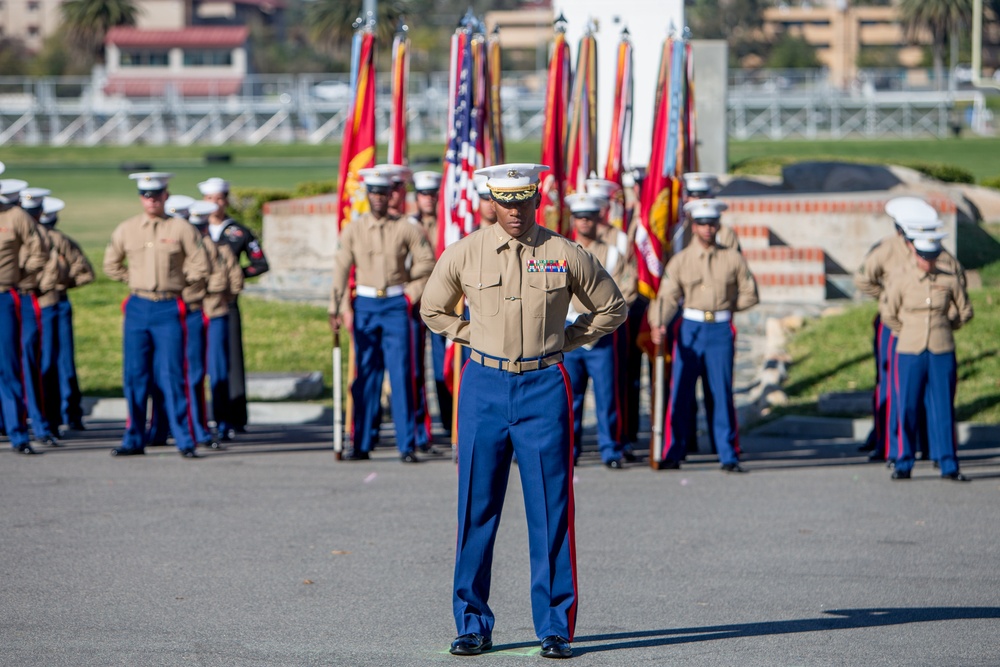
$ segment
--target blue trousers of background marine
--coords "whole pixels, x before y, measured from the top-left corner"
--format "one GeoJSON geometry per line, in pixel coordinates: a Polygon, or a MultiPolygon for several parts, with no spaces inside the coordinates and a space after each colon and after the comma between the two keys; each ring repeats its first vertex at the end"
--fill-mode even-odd
{"type": "Polygon", "coordinates": [[[145,429],[146,408],[152,382],[162,394],[167,423],[180,451],[194,450],[195,443],[189,414],[185,373],[184,306],[180,300],[152,301],[133,295],[127,299],[124,306],[123,365],[123,387],[129,414],[122,446],[127,449],[144,448],[147,441],[145,429]]]}
{"type": "Polygon", "coordinates": [[[229,366],[229,329],[228,314],[208,320],[208,345],[207,354],[213,417],[217,425],[217,430],[220,438],[224,436],[228,430],[234,428],[231,416],[230,401],[229,366]]]}
{"type": "Polygon", "coordinates": [[[681,319],[673,349],[671,390],[668,404],[665,443],[665,460],[677,461],[683,460],[689,442],[696,440],[696,425],[690,416],[695,413],[696,383],[700,376],[702,382],[709,433],[715,443],[721,464],[737,463],[739,459],[738,428],[732,392],[733,370],[736,331],[730,322],[699,322],[681,319]]]}
{"type": "Polygon", "coordinates": [[[418,305],[409,309],[411,333],[411,354],[413,372],[412,377],[414,403],[413,408],[416,427],[415,436],[415,444],[418,449],[425,450],[430,446],[431,436],[431,420],[425,386],[425,366],[427,329],[420,315],[418,305]]]}
{"type": "Polygon", "coordinates": [[[61,423],[68,424],[79,422],[82,418],[82,397],[79,387],[75,363],[75,348],[73,326],[73,312],[71,302],[64,292],[56,306],[57,322],[58,351],[57,366],[59,381],[60,407],[61,423]]]}
{"type": "Polygon", "coordinates": [[[24,388],[22,376],[22,356],[20,352],[21,326],[21,312],[20,297],[14,292],[10,290],[0,292],[0,411],[2,411],[2,422],[13,448],[17,448],[29,442],[24,403],[24,388]]]}
{"type": "Polygon", "coordinates": [[[582,443],[583,421],[583,405],[588,381],[592,378],[597,422],[598,445],[602,462],[607,463],[613,460],[620,460],[622,456],[622,444],[619,437],[620,387],[618,372],[620,351],[614,334],[607,334],[597,341],[591,349],[578,348],[566,354],[563,362],[570,379],[573,395],[573,411],[575,459],[579,459],[582,443]]]}
{"type": "Polygon", "coordinates": [[[25,399],[33,433],[36,439],[52,436],[47,418],[44,413],[45,404],[44,397],[42,369],[42,313],[35,296],[21,295],[21,344],[25,399]]]}
{"type": "Polygon", "coordinates": [[[56,431],[59,425],[63,423],[60,407],[61,400],[60,391],[58,359],[60,354],[60,348],[58,314],[58,305],[53,305],[41,309],[41,366],[42,388],[44,403],[43,409],[46,421],[51,431],[56,431]]]}
{"type": "Polygon", "coordinates": [[[573,484],[573,440],[571,418],[572,395],[567,373],[561,364],[522,374],[513,374],[468,362],[463,372],[458,401],[458,523],[453,605],[458,634],[475,633],[491,637],[495,618],[488,604],[494,546],[507,487],[513,454],[517,459],[528,527],[532,611],[535,633],[540,639],[554,634],[572,640],[575,626],[577,603],[573,484]]]}
{"type": "Polygon", "coordinates": [[[391,390],[391,407],[398,450],[402,455],[414,451],[416,425],[414,411],[414,390],[411,348],[411,315],[408,301],[405,296],[382,298],[357,297],[354,301],[354,336],[356,367],[356,376],[351,386],[354,408],[354,425],[353,444],[361,451],[369,451],[373,438],[371,431],[381,408],[380,401],[384,373],[388,368],[391,390]]]}
{"type": "Polygon", "coordinates": [[[898,389],[900,430],[902,434],[901,447],[895,458],[895,469],[901,471],[912,470],[915,459],[915,452],[919,450],[920,426],[921,417],[926,412],[927,428],[931,458],[938,461],[942,476],[958,471],[955,443],[954,397],[957,379],[955,352],[934,354],[926,350],[919,354],[896,354],[899,382],[898,389]]]}
{"type": "MultiPolygon", "coordinates": [[[[212,441],[212,435],[207,425],[207,410],[205,398],[206,354],[206,322],[201,310],[187,312],[184,319],[186,388],[189,413],[192,424],[195,443],[206,444],[212,441]]],[[[166,441],[170,425],[161,391],[152,390],[153,402],[153,414],[147,442],[162,443],[166,441]]]]}

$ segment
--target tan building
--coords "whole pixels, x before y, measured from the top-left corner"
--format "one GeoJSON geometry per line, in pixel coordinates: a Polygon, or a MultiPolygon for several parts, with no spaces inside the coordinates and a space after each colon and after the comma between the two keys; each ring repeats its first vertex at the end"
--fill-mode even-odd
{"type": "Polygon", "coordinates": [[[0,38],[21,39],[29,50],[36,51],[40,49],[45,38],[57,30],[62,20],[61,9],[62,0],[0,0],[0,38]]]}
{"type": "Polygon", "coordinates": [[[922,47],[910,46],[899,18],[897,6],[853,6],[846,0],[828,0],[824,5],[820,3],[797,6],[782,5],[765,10],[763,31],[767,40],[773,41],[785,34],[801,38],[816,48],[818,58],[830,71],[830,81],[843,86],[850,85],[858,75],[857,62],[863,48],[886,47],[898,50],[898,61],[900,66],[909,68],[918,66],[922,57],[922,47]]]}

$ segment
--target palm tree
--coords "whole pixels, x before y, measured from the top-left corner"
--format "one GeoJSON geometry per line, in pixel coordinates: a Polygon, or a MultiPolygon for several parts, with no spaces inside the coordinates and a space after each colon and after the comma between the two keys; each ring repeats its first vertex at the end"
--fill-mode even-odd
{"type": "Polygon", "coordinates": [[[134,26],[140,10],[133,0],[67,0],[61,7],[64,25],[72,47],[83,54],[94,57],[98,60],[103,60],[103,44],[106,34],[110,28],[121,25],[134,26]]]}
{"type": "Polygon", "coordinates": [[[949,39],[957,43],[959,29],[970,25],[972,13],[972,0],[901,0],[900,9],[905,29],[911,41],[916,42],[920,31],[928,31],[932,39],[933,66],[938,89],[941,90],[944,80],[944,46],[949,39]]]}
{"type": "MultiPolygon", "coordinates": [[[[362,13],[363,0],[316,0],[310,4],[307,13],[310,39],[317,48],[331,55],[341,55],[349,51],[351,39],[354,33],[354,23],[362,13]]],[[[410,0],[381,0],[377,5],[376,34],[380,41],[390,43],[400,18],[411,13],[412,4],[410,0]]]]}

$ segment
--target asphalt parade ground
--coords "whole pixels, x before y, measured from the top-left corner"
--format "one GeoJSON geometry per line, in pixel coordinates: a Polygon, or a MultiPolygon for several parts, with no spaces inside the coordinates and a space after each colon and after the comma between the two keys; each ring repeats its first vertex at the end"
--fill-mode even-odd
{"type": "MultiPolygon", "coordinates": [[[[0,572],[0,665],[86,666],[511,665],[545,663],[532,630],[525,520],[515,466],[496,549],[491,602],[497,617],[493,652],[477,657],[452,657],[447,650],[455,634],[451,605],[457,475],[449,455],[427,456],[422,464],[401,464],[388,438],[368,462],[335,462],[327,424],[255,425],[226,451],[187,461],[172,448],[149,448],[146,457],[110,458],[124,424],[92,421],[87,431],[65,439],[66,446],[35,457],[0,452],[0,572]]],[[[891,482],[885,465],[868,463],[850,421],[807,421],[743,435],[746,475],[724,474],[710,455],[697,455],[679,471],[654,472],[642,462],[617,471],[604,468],[592,447],[576,470],[575,490],[579,601],[573,665],[1000,665],[1000,440],[997,427],[963,426],[960,454],[970,484],[941,481],[929,462],[918,462],[913,481],[891,482]]]]}

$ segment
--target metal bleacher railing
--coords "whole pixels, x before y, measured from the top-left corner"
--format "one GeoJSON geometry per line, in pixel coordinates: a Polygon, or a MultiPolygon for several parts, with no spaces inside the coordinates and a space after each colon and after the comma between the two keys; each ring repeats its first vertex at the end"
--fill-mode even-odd
{"type": "MultiPolygon", "coordinates": [[[[0,144],[79,145],[114,144],[206,144],[279,142],[338,143],[342,136],[350,87],[346,75],[318,74],[248,75],[237,94],[215,94],[211,81],[202,86],[199,96],[184,96],[176,88],[150,85],[147,91],[130,82],[127,96],[97,73],[89,77],[0,77],[0,144]]],[[[992,133],[992,118],[983,93],[975,90],[934,91],[932,79],[903,71],[865,71],[855,81],[838,87],[829,81],[824,70],[731,70],[728,91],[728,133],[733,139],[910,136],[947,136],[961,122],[980,135],[992,133]]],[[[504,134],[509,141],[540,139],[544,118],[544,72],[504,73],[502,89],[504,134]]],[[[408,104],[410,141],[444,141],[447,109],[447,73],[412,73],[408,104]]],[[[381,134],[388,127],[388,76],[379,77],[376,123],[381,134]]]]}

